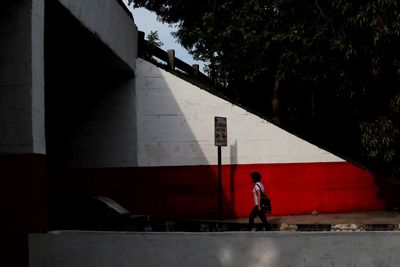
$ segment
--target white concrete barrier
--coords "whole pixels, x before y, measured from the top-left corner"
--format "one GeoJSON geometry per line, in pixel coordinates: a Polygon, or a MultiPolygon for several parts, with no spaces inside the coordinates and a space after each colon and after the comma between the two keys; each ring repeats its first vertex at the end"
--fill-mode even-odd
{"type": "Polygon", "coordinates": [[[400,232],[363,232],[345,233],[315,232],[303,233],[265,232],[234,232],[212,233],[110,233],[88,232],[63,232],[47,234],[31,234],[30,239],[30,267],[52,266],[56,267],[93,266],[221,266],[361,266],[400,266],[400,257],[398,250],[400,243],[400,232]]]}

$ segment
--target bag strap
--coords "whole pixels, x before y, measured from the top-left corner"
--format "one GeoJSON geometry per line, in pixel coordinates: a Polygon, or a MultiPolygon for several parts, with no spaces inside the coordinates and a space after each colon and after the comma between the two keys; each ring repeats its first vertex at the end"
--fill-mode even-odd
{"type": "Polygon", "coordinates": [[[256,184],[259,188],[262,195],[266,195],[265,194],[259,185],[256,183],[256,184]]]}

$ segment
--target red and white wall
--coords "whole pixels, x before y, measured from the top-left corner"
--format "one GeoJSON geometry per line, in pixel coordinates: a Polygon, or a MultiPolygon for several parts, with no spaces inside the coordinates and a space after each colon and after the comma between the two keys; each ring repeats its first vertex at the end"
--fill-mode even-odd
{"type": "MultiPolygon", "coordinates": [[[[46,193],[79,193],[102,194],[112,197],[135,213],[149,213],[154,215],[180,217],[212,217],[218,215],[217,174],[217,149],[214,145],[214,116],[222,116],[228,119],[228,146],[222,149],[223,175],[223,201],[225,217],[246,217],[252,205],[251,186],[249,175],[254,170],[263,174],[263,181],[272,200],[274,214],[305,214],[316,210],[320,212],[345,212],[380,209],[386,204],[378,198],[379,189],[372,174],[288,133],[272,124],[142,59],[136,59],[137,43],[137,27],[116,1],[104,3],[93,0],[78,1],[64,0],[55,1],[31,0],[8,6],[0,12],[6,18],[0,24],[4,36],[0,38],[0,53],[5,55],[0,67],[0,154],[1,178],[5,186],[2,192],[4,203],[19,203],[8,209],[25,211],[30,217],[26,228],[42,230],[46,228],[46,193]],[[55,73],[45,69],[44,55],[49,55],[49,48],[58,35],[45,39],[46,17],[50,8],[64,14],[87,35],[85,41],[94,36],[98,45],[89,51],[99,53],[88,60],[87,65],[103,71],[89,75],[78,70],[67,72],[61,68],[64,63],[62,49],[55,59],[59,64],[51,67],[58,74],[54,77],[48,77],[55,73]]],[[[63,32],[65,40],[74,41],[75,35],[63,32]]],[[[76,55],[88,55],[88,51],[78,50],[76,55]]],[[[28,220],[14,215],[18,222],[28,220]]],[[[56,16],[52,25],[61,23],[56,16]]]]}
{"type": "MultiPolygon", "coordinates": [[[[272,124],[183,80],[141,59],[137,59],[137,28],[132,18],[117,1],[26,0],[22,1],[6,1],[0,5],[0,116],[0,150],[1,208],[7,216],[1,222],[6,232],[4,239],[10,252],[7,256],[17,265],[26,266],[28,258],[27,233],[47,231],[48,195],[64,193],[102,194],[113,198],[135,213],[146,213],[157,216],[205,218],[217,216],[217,152],[213,138],[214,115],[228,118],[228,146],[222,150],[224,217],[246,217],[252,206],[250,171],[260,171],[273,204],[273,214],[303,214],[317,210],[321,212],[346,212],[381,209],[387,204],[379,199],[380,188],[388,188],[387,184],[376,185],[373,175],[276,127],[272,124]],[[54,25],[63,30],[52,31],[54,25]]],[[[382,193],[386,199],[398,200],[397,191],[389,190],[382,193]]]]}
{"type": "MultiPolygon", "coordinates": [[[[48,170],[49,148],[49,136],[47,119],[49,103],[47,98],[50,86],[52,92],[59,93],[61,87],[65,87],[67,78],[70,82],[71,77],[67,75],[62,79],[53,78],[56,82],[51,86],[47,83],[49,76],[49,65],[47,60],[49,53],[49,40],[54,40],[61,36],[65,39],[79,43],[78,47],[84,47],[86,41],[92,37],[101,48],[119,60],[111,62],[114,67],[117,61],[133,74],[117,84],[108,87],[109,91],[116,93],[109,98],[118,99],[121,94],[125,95],[133,94],[134,88],[133,76],[136,61],[137,43],[137,28],[132,19],[117,1],[107,1],[85,0],[81,1],[61,0],[25,0],[21,1],[1,1],[0,6],[0,152],[0,205],[3,215],[0,225],[5,231],[2,241],[7,244],[7,252],[0,262],[13,262],[13,266],[28,266],[28,233],[47,231],[48,193],[54,190],[53,184],[62,184],[63,181],[58,182],[59,177],[48,170]],[[69,36],[59,29],[57,36],[49,36],[49,14],[57,17],[55,6],[62,8],[69,19],[70,25],[60,17],[53,21],[56,27],[70,27],[74,23],[89,37],[83,40],[76,39],[77,35],[69,36]],[[111,91],[115,87],[118,92],[111,91]]],[[[61,75],[65,75],[63,66],[66,56],[74,48],[63,49],[58,48],[52,60],[59,61],[59,68],[54,68],[53,73],[57,72],[61,75]]],[[[66,112],[73,113],[77,100],[82,96],[77,94],[68,104],[66,112]]],[[[108,157],[101,155],[99,160],[95,161],[98,157],[91,152],[90,161],[94,164],[108,157]]],[[[73,180],[69,186],[80,188],[82,183],[73,180]]],[[[60,145],[77,137],[70,133],[69,140],[61,140],[60,145]]],[[[120,152],[112,161],[123,161],[120,152]]],[[[68,117],[62,123],[68,126],[72,117],[68,117]]],[[[121,121],[135,112],[127,114],[125,109],[121,121]]],[[[135,133],[135,123],[127,126],[135,133]]],[[[98,62],[104,59],[104,55],[98,55],[98,62]]],[[[120,131],[118,137],[126,135],[120,131]]],[[[99,50],[89,49],[94,53],[99,50]]],[[[79,117],[85,119],[84,114],[79,117]]],[[[135,138],[125,137],[130,140],[135,138]]],[[[81,157],[83,153],[79,150],[81,157]]]]}
{"type": "Polygon", "coordinates": [[[137,161],[139,169],[151,171],[156,175],[150,178],[154,183],[153,188],[165,188],[156,190],[162,202],[157,204],[162,212],[176,215],[203,216],[215,214],[217,206],[217,149],[214,145],[214,116],[227,117],[228,139],[228,146],[222,148],[224,206],[224,214],[228,216],[241,217],[247,216],[252,205],[251,182],[249,174],[254,170],[262,173],[264,185],[273,202],[273,215],[296,214],[308,214],[315,210],[321,213],[363,211],[383,208],[383,202],[377,198],[378,190],[372,174],[275,126],[269,122],[203,90],[144,60],[138,59],[136,65],[137,147],[137,161]]]}

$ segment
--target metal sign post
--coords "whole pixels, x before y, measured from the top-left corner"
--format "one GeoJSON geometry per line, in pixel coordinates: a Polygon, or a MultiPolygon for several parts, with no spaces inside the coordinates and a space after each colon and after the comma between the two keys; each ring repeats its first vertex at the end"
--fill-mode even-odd
{"type": "Polygon", "coordinates": [[[215,146],[217,146],[218,150],[218,211],[220,216],[222,217],[223,213],[223,200],[222,195],[223,197],[222,180],[222,151],[221,146],[227,146],[227,119],[224,117],[215,117],[214,121],[215,123],[214,127],[215,133],[215,146]]]}

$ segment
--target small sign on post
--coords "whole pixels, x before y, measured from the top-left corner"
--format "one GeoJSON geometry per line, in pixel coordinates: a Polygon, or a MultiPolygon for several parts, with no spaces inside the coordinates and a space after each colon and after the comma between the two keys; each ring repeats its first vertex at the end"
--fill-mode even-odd
{"type": "Polygon", "coordinates": [[[223,218],[223,201],[222,194],[223,196],[222,179],[222,151],[221,146],[227,146],[227,119],[224,117],[215,117],[214,121],[215,123],[214,131],[215,135],[215,144],[218,148],[218,203],[218,212],[220,217],[223,218]]]}
{"type": "Polygon", "coordinates": [[[215,117],[215,146],[227,146],[227,119],[224,117],[215,117]]]}

